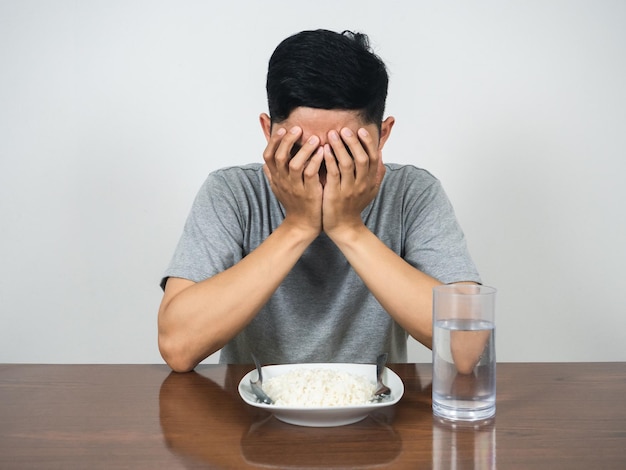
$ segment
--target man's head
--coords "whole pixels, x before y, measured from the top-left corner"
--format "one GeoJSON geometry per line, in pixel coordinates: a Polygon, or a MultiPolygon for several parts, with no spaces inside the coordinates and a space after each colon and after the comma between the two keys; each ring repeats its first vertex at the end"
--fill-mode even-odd
{"type": "Polygon", "coordinates": [[[345,110],[358,111],[359,116],[364,123],[380,125],[383,118],[388,85],[388,76],[384,62],[372,52],[366,34],[346,32],[340,33],[324,30],[300,32],[286,39],[279,44],[270,59],[266,85],[270,118],[273,123],[284,122],[295,108],[302,107],[329,110],[345,110]]]}

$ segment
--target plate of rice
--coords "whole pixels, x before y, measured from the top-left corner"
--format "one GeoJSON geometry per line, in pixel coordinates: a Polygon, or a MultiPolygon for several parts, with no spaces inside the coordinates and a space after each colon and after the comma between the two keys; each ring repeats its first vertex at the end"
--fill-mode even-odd
{"type": "Polygon", "coordinates": [[[391,406],[398,402],[404,393],[404,386],[400,377],[387,367],[383,374],[383,381],[391,390],[391,396],[379,402],[370,401],[376,388],[376,364],[322,363],[307,363],[263,366],[263,390],[274,400],[273,404],[259,403],[250,386],[250,379],[257,380],[256,368],[249,372],[240,381],[238,389],[243,400],[250,405],[272,412],[277,419],[290,424],[314,427],[323,427],[340,426],[355,423],[365,418],[372,412],[378,409],[391,406]]]}

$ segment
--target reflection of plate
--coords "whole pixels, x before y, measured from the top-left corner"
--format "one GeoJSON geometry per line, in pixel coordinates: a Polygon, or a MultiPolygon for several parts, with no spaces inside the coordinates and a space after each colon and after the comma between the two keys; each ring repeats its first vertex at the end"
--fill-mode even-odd
{"type": "Polygon", "coordinates": [[[247,463],[256,466],[284,469],[335,469],[387,467],[398,458],[402,451],[402,439],[388,422],[393,420],[393,407],[379,410],[357,423],[347,426],[328,428],[311,427],[295,429],[271,416],[262,421],[252,424],[241,440],[241,453],[247,463]],[[376,452],[362,452],[357,450],[362,448],[364,442],[374,443],[376,452]],[[354,450],[346,452],[346,448],[354,450]]]}
{"type": "MultiPolygon", "coordinates": [[[[270,405],[258,403],[250,387],[250,378],[257,379],[256,369],[251,371],[243,377],[239,384],[238,390],[244,401],[253,406],[264,409],[273,413],[277,419],[287,423],[303,426],[322,427],[341,426],[357,422],[363,419],[375,410],[393,405],[399,401],[404,392],[404,386],[402,380],[390,369],[386,368],[382,379],[390,388],[392,392],[390,398],[380,402],[371,403],[360,405],[321,407],[301,407],[270,405]]],[[[371,378],[374,384],[376,373],[376,366],[372,364],[313,363],[305,364],[290,364],[266,366],[262,367],[264,380],[281,375],[294,369],[307,368],[321,368],[347,372],[371,378]]]]}

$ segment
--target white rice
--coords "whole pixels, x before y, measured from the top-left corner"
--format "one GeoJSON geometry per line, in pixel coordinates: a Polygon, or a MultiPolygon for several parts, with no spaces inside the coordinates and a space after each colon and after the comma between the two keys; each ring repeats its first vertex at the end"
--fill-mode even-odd
{"type": "Polygon", "coordinates": [[[264,380],[263,389],[274,401],[276,405],[285,406],[317,407],[359,405],[368,403],[375,390],[375,385],[362,376],[342,371],[318,368],[298,368],[284,374],[264,380]]]}

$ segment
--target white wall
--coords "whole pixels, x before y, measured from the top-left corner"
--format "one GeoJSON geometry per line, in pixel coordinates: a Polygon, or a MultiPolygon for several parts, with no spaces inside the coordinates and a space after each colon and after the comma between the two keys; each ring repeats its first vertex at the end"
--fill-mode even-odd
{"type": "MultiPolygon", "coordinates": [[[[623,183],[626,148],[626,5],[621,1],[450,1],[444,2],[340,1],[297,2],[275,1],[205,2],[185,1],[6,1],[0,2],[0,362],[161,362],[156,345],[156,314],[161,294],[157,284],[174,248],[195,192],[209,171],[226,165],[260,161],[264,142],[256,117],[265,110],[264,82],[267,59],[279,41],[298,30],[322,27],[335,30],[354,29],[367,32],[392,73],[388,110],[398,121],[385,153],[386,160],[423,166],[440,178],[454,204],[485,282],[498,288],[498,352],[500,361],[625,361],[626,304],[623,285],[626,262],[626,187],[623,183]]],[[[430,361],[429,351],[414,343],[410,360],[430,361]]]]}

